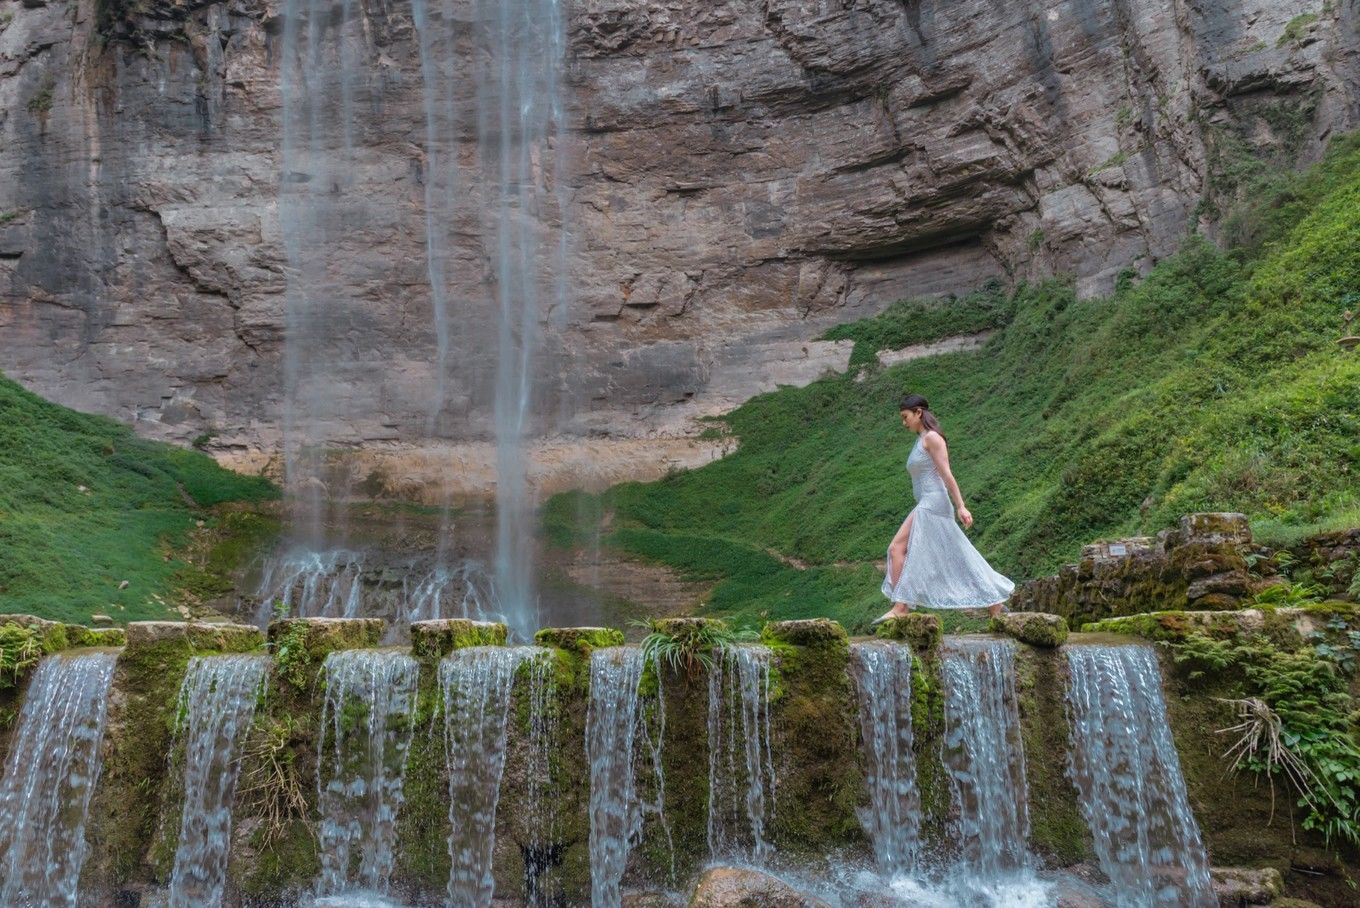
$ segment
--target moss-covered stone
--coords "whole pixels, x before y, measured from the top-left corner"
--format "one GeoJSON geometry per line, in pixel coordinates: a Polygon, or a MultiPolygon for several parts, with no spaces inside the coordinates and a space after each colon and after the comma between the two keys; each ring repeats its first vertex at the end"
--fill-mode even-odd
{"type": "Polygon", "coordinates": [[[437,662],[452,651],[473,646],[502,645],[506,643],[508,632],[505,623],[476,621],[468,619],[437,619],[413,622],[410,626],[412,653],[422,663],[437,662]]]}
{"type": "Polygon", "coordinates": [[[268,640],[274,656],[276,677],[298,688],[312,683],[326,655],[334,651],[375,647],[380,644],[386,623],[381,619],[301,618],[290,618],[272,621],[268,628],[268,640]]]}
{"type": "Polygon", "coordinates": [[[944,696],[938,645],[918,649],[912,663],[912,710],[913,752],[921,809],[920,836],[922,844],[927,850],[937,850],[945,844],[950,810],[950,794],[948,777],[942,759],[942,741],[944,730],[944,696]]]}
{"type": "Polygon", "coordinates": [[[577,627],[573,628],[544,628],[535,633],[535,641],[541,645],[552,647],[587,657],[595,649],[624,645],[624,634],[617,629],[597,627],[577,627]]]}
{"type": "Polygon", "coordinates": [[[778,696],[771,695],[772,751],[775,762],[775,802],[769,826],[770,838],[781,854],[824,857],[828,851],[864,843],[864,835],[855,810],[864,799],[864,784],[859,765],[857,705],[849,671],[849,645],[845,631],[832,621],[813,621],[767,623],[761,639],[773,649],[778,678],[778,696]]]}
{"type": "Polygon", "coordinates": [[[1002,615],[992,619],[990,628],[993,632],[1005,634],[1032,646],[1045,647],[1058,647],[1067,641],[1069,630],[1066,621],[1061,616],[1034,612],[1016,612],[1002,615]]]}
{"type": "Polygon", "coordinates": [[[1034,648],[1017,647],[1015,663],[1017,704],[1024,750],[1031,833],[1031,849],[1050,866],[1066,867],[1095,859],[1090,833],[1079,809],[1078,794],[1067,775],[1068,751],[1070,738],[1065,702],[1067,684],[1065,658],[1051,647],[1034,648]]]}
{"type": "MultiPolygon", "coordinates": [[[[163,816],[178,815],[179,803],[169,803],[179,790],[169,766],[176,720],[179,688],[191,656],[252,651],[263,643],[259,629],[250,626],[177,622],[133,622],[127,626],[126,644],[117,661],[110,697],[102,774],[93,799],[87,837],[92,849],[82,878],[83,884],[105,892],[138,880],[166,881],[174,851],[150,847],[161,838],[159,831],[163,816]]],[[[82,642],[98,639],[81,636],[82,642]]]]}
{"type": "Polygon", "coordinates": [[[848,643],[848,634],[840,624],[832,620],[823,618],[768,622],[764,627],[762,635],[765,639],[797,646],[818,646],[840,642],[848,643]]]}
{"type": "Polygon", "coordinates": [[[937,615],[918,612],[912,612],[900,618],[890,618],[880,624],[876,633],[882,639],[907,641],[917,651],[931,650],[937,647],[943,638],[941,622],[937,615]]]}

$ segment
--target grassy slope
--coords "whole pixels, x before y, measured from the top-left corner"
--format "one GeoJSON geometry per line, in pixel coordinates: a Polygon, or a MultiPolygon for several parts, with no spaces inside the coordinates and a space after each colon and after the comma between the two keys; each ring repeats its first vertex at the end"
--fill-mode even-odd
{"type": "Polygon", "coordinates": [[[550,502],[546,519],[553,538],[566,544],[607,511],[611,516],[608,544],[678,567],[693,576],[719,580],[710,608],[749,620],[826,614],[855,625],[883,608],[873,566],[912,501],[903,465],[911,440],[897,424],[896,399],[906,389],[926,394],[946,427],[956,474],[977,520],[972,538],[998,567],[1018,578],[1049,572],[1093,538],[1159,530],[1189,510],[1230,509],[1248,512],[1260,535],[1277,539],[1328,526],[1360,523],[1360,353],[1344,354],[1336,344],[1342,309],[1360,306],[1360,137],[1339,140],[1325,162],[1302,175],[1278,174],[1252,188],[1255,205],[1228,219],[1229,252],[1196,238],[1139,283],[1131,280],[1110,298],[1081,301],[1061,282],[1021,288],[1003,305],[988,291],[965,298],[966,331],[1010,318],[985,350],[877,369],[871,354],[887,341],[917,342],[954,331],[910,302],[832,334],[857,340],[856,363],[870,363],[861,382],[841,376],[755,398],[726,419],[741,441],[739,452],[709,466],[655,483],[617,486],[600,497],[567,494],[550,502]]]}
{"type": "Polygon", "coordinates": [[[0,613],[26,612],[63,620],[88,622],[91,613],[108,613],[120,621],[167,617],[167,607],[152,596],[170,601],[182,562],[166,557],[165,544],[179,543],[207,507],[229,501],[264,499],[278,494],[266,480],[228,472],[200,453],[138,438],[126,427],[109,419],[80,413],[49,403],[0,376],[0,613]]]}

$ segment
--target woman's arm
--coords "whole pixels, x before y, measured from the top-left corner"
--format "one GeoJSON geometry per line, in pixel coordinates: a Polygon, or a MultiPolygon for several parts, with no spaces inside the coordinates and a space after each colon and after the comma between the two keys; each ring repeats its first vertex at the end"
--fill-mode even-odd
{"type": "Polygon", "coordinates": [[[955,503],[959,521],[967,528],[972,526],[973,520],[971,513],[965,506],[961,491],[950,469],[947,446],[944,438],[938,432],[928,431],[922,439],[923,446],[934,462],[941,477],[952,499],[955,503]]]}

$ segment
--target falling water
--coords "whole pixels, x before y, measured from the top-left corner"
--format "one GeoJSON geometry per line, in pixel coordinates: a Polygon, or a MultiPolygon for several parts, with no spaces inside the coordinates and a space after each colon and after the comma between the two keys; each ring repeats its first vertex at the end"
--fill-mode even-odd
{"type": "Polygon", "coordinates": [[[1155,654],[1145,646],[1067,646],[1066,651],[1071,677],[1067,696],[1072,720],[1071,771],[1102,869],[1111,880],[1120,906],[1212,906],[1218,904],[1211,888],[1207,859],[1190,805],[1170,729],[1155,654]]]}
{"type": "Polygon", "coordinates": [[[1027,845],[1029,830],[1024,757],[1014,683],[1014,645],[1010,640],[964,639],[948,641],[942,652],[945,689],[945,737],[944,760],[958,814],[957,831],[964,850],[963,860],[982,878],[990,878],[1030,864],[1027,845]]]}
{"type": "Polygon", "coordinates": [[[550,905],[559,828],[552,771],[552,757],[559,745],[556,697],[555,664],[553,658],[538,658],[529,665],[529,714],[526,771],[528,782],[525,803],[528,840],[524,847],[527,903],[533,908],[550,905]]]}
{"type": "Polygon", "coordinates": [[[264,562],[254,594],[259,603],[255,621],[262,627],[278,613],[295,617],[351,617],[386,615],[392,633],[399,634],[413,621],[456,617],[477,620],[505,620],[497,610],[491,576],[481,562],[467,558],[455,564],[440,563],[433,567],[415,557],[396,565],[370,559],[365,553],[347,550],[314,551],[291,550],[269,556],[264,562]],[[399,581],[389,579],[397,571],[404,572],[399,581]]]}
{"type": "Polygon", "coordinates": [[[851,646],[853,674],[858,688],[860,722],[865,751],[866,779],[870,797],[869,807],[861,813],[861,821],[872,842],[879,871],[886,876],[897,876],[914,868],[919,848],[920,799],[916,782],[912,724],[912,659],[909,647],[887,643],[864,643],[851,646]]]}
{"type": "Polygon", "coordinates": [[[618,908],[621,902],[620,885],[629,852],[641,831],[641,811],[637,803],[634,764],[634,744],[639,723],[639,701],[638,692],[644,661],[642,652],[636,648],[615,647],[596,650],[591,655],[591,681],[586,734],[586,754],[590,767],[590,830],[589,843],[593,908],[618,908]]]}
{"type": "Polygon", "coordinates": [[[353,191],[359,166],[355,153],[355,92],[367,81],[368,34],[362,12],[352,0],[342,0],[338,8],[328,0],[283,0],[282,9],[281,85],[282,125],[279,219],[287,260],[284,432],[285,476],[292,508],[290,530],[313,550],[324,550],[334,534],[343,539],[349,478],[327,461],[330,449],[361,439],[354,426],[378,409],[368,377],[373,364],[360,361],[368,352],[354,348],[353,321],[365,318],[351,268],[338,267],[341,260],[354,255],[361,227],[368,219],[367,194],[353,191]]]}
{"type": "Polygon", "coordinates": [[[91,798],[100,770],[100,747],[105,727],[108,691],[117,658],[112,653],[99,653],[75,656],[49,656],[41,662],[32,677],[0,785],[0,871],[0,904],[62,908],[76,905],[78,879],[88,848],[85,838],[85,825],[91,798]]]}
{"type": "Polygon", "coordinates": [[[393,864],[397,814],[402,803],[405,763],[412,737],[418,662],[405,654],[375,650],[349,650],[329,653],[323,665],[325,692],[318,746],[319,834],[321,874],[317,884],[318,895],[332,895],[354,886],[385,893],[393,864]],[[357,857],[357,875],[350,874],[353,857],[357,857]]]}
{"type": "Polygon", "coordinates": [[[549,306],[565,310],[565,246],[545,244],[546,223],[560,197],[564,126],[561,79],[565,50],[565,14],[561,0],[523,0],[515,3],[475,0],[476,19],[485,32],[486,52],[478,56],[476,70],[479,152],[489,197],[484,200],[487,233],[492,254],[498,322],[494,417],[497,446],[497,587],[511,619],[512,630],[523,635],[531,634],[535,608],[532,502],[526,447],[536,395],[535,375],[542,367],[542,326],[549,306]]]}
{"type": "Polygon", "coordinates": [[[178,709],[182,724],[179,731],[184,743],[184,803],[169,895],[171,908],[214,908],[222,903],[230,839],[232,803],[239,769],[239,753],[244,733],[251,723],[269,663],[267,657],[252,655],[192,657],[180,690],[178,709]]]}
{"type": "Polygon", "coordinates": [[[449,843],[452,866],[449,884],[450,904],[461,906],[490,906],[494,891],[493,859],[496,812],[505,762],[508,716],[516,671],[524,662],[547,655],[542,648],[485,646],[457,650],[440,662],[439,679],[444,702],[446,764],[448,768],[451,832],[449,843]]]}
{"type": "Polygon", "coordinates": [[[716,858],[739,857],[760,865],[773,851],[763,835],[773,806],[775,779],[770,744],[769,686],[771,650],[758,646],[723,647],[716,655],[709,675],[707,727],[709,739],[709,794],[707,835],[710,854],[716,858]]]}

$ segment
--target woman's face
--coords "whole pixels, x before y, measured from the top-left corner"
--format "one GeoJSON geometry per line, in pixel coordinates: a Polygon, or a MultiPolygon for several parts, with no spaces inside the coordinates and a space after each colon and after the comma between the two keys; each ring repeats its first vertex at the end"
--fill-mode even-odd
{"type": "Polygon", "coordinates": [[[919,432],[922,425],[921,411],[912,409],[900,410],[902,424],[905,428],[913,432],[919,432]]]}

